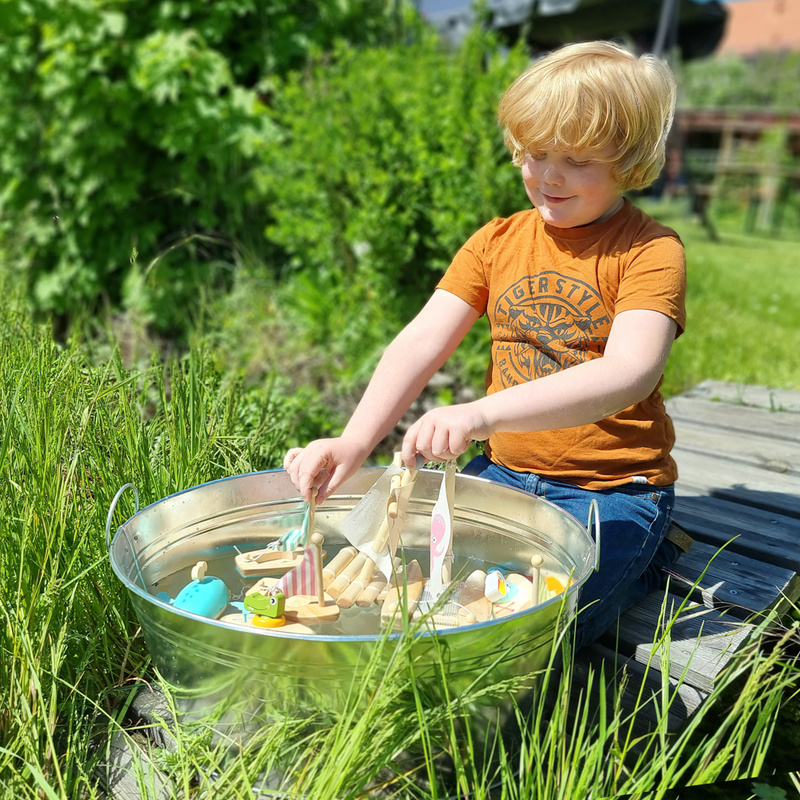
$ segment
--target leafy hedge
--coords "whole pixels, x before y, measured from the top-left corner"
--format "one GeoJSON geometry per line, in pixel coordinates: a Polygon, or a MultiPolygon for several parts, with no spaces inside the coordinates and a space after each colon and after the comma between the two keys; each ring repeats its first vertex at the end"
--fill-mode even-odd
{"type": "Polygon", "coordinates": [[[766,52],[751,57],[729,54],[688,62],[679,68],[680,104],[688,108],[764,108],[781,111],[795,111],[800,105],[800,51],[766,52]]]}
{"type": "Polygon", "coordinates": [[[275,115],[282,132],[281,145],[269,151],[259,172],[272,219],[265,235],[286,252],[282,290],[285,325],[295,331],[305,349],[324,344],[333,363],[357,368],[419,310],[461,244],[482,224],[495,216],[519,209],[525,201],[517,171],[511,166],[496,119],[498,97],[527,61],[522,53],[498,54],[491,37],[477,32],[456,55],[444,51],[434,39],[424,37],[412,45],[384,49],[340,50],[333,61],[291,76],[275,94],[275,115]]]}
{"type": "MultiPolygon", "coordinates": [[[[264,374],[282,374],[299,391],[315,390],[329,409],[328,421],[334,428],[349,415],[384,346],[420,308],[458,248],[476,228],[494,216],[514,212],[528,203],[517,170],[512,166],[495,118],[498,96],[528,62],[523,52],[500,53],[492,37],[477,31],[459,53],[444,52],[436,40],[422,35],[408,45],[357,50],[347,47],[276,84],[272,110],[281,138],[278,146],[269,149],[257,174],[271,220],[265,232],[267,246],[282,250],[269,267],[256,260],[237,270],[234,291],[218,298],[210,314],[215,352],[223,354],[228,367],[256,380],[264,374]]],[[[469,384],[482,384],[487,350],[485,326],[478,325],[458,352],[454,369],[469,384]]],[[[438,391],[456,394],[461,386],[452,384],[438,391]]]]}
{"type": "MultiPolygon", "coordinates": [[[[267,238],[286,252],[287,279],[300,270],[308,293],[338,297],[340,311],[354,317],[369,296],[391,320],[404,321],[420,307],[459,247],[474,230],[494,216],[519,209],[525,200],[517,172],[511,165],[495,115],[499,96],[527,61],[521,53],[497,54],[490,37],[477,33],[457,55],[449,54],[430,38],[405,47],[339,51],[333,61],[290,77],[275,94],[275,114],[282,133],[280,146],[269,150],[259,174],[273,220],[267,230],[267,238]]],[[[325,342],[336,322],[319,322],[319,342],[325,342]]]]}
{"type": "Polygon", "coordinates": [[[336,3],[311,4],[297,0],[215,0],[5,0],[0,6],[0,141],[0,232],[6,257],[24,276],[38,308],[63,314],[80,305],[119,300],[126,284],[130,302],[143,304],[159,327],[168,329],[184,312],[199,283],[226,286],[231,271],[219,262],[231,260],[231,243],[263,225],[262,206],[251,175],[262,153],[277,140],[275,127],[264,102],[273,77],[303,65],[309,53],[330,47],[342,34],[357,42],[378,42],[392,30],[391,0],[342,0],[336,3]],[[145,283],[136,253],[145,265],[156,263],[160,276],[145,283]]]}

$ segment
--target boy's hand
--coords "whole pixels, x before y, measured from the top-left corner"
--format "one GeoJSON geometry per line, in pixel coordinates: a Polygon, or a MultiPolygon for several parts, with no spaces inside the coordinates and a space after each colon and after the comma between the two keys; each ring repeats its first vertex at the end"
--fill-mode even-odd
{"type": "Polygon", "coordinates": [[[304,448],[293,448],[288,451],[284,459],[284,468],[305,501],[309,502],[314,490],[316,490],[316,502],[321,503],[359,469],[368,454],[364,450],[364,446],[352,440],[339,437],[312,441],[304,448]]]}
{"type": "Polygon", "coordinates": [[[403,441],[402,454],[404,463],[410,467],[415,463],[416,454],[420,453],[429,461],[445,461],[454,459],[466,451],[471,441],[487,439],[493,432],[480,410],[479,401],[476,402],[433,409],[425,414],[408,429],[403,441]]]}

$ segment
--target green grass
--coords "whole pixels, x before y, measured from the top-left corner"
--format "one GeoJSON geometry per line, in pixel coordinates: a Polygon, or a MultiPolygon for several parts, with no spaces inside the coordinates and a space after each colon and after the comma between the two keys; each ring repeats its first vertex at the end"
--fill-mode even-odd
{"type": "Polygon", "coordinates": [[[667,365],[663,390],[666,396],[679,393],[706,379],[765,385],[773,388],[800,389],[800,241],[742,234],[731,223],[719,225],[720,241],[712,241],[703,227],[686,216],[682,207],[642,203],[643,207],[665,223],[675,228],[682,238],[686,250],[688,279],[686,332],[675,343],[667,365]]]}
{"type": "MultiPolygon", "coordinates": [[[[48,330],[32,323],[10,290],[0,311],[0,463],[2,536],[0,540],[0,786],[3,798],[100,798],[95,771],[114,735],[133,735],[126,715],[134,689],[157,678],[129,601],[109,566],[104,533],[107,511],[118,488],[129,481],[138,485],[143,505],[209,479],[277,465],[298,409],[267,386],[254,391],[214,370],[207,354],[196,349],[181,360],[129,372],[115,356],[100,366],[92,363],[78,333],[65,345],[55,343],[48,330]]],[[[651,705],[657,728],[644,737],[631,728],[632,712],[620,699],[626,676],[574,676],[568,654],[564,671],[548,670],[535,686],[533,712],[519,715],[520,749],[496,742],[494,761],[481,759],[478,739],[463,735],[472,704],[483,696],[502,696],[509,687],[478,683],[457,698],[449,691],[444,666],[432,685],[410,680],[410,639],[404,639],[369,667],[384,670],[365,710],[361,695],[329,728],[308,732],[297,719],[260,731],[240,749],[213,739],[202,724],[177,729],[173,751],[153,749],[144,757],[169,778],[172,798],[251,798],[264,773],[278,768],[287,789],[307,797],[349,800],[366,796],[374,784],[402,798],[442,797],[440,763],[452,763],[451,782],[460,797],[491,798],[573,800],[622,794],[667,799],[669,786],[755,776],[764,771],[780,705],[791,696],[797,673],[784,645],[753,648],[735,660],[710,699],[681,734],[667,733],[668,693],[634,695],[637,706],[651,705]]],[[[123,520],[133,512],[131,493],[124,494],[117,513],[123,520]]],[[[146,787],[154,774],[143,769],[139,780],[146,787]]],[[[669,634],[658,645],[668,659],[669,634]]]]}
{"type": "MultiPolygon", "coordinates": [[[[150,674],[149,661],[130,608],[109,565],[104,538],[105,515],[116,491],[123,483],[134,481],[145,503],[208,479],[275,464],[280,457],[287,421],[275,408],[269,391],[250,396],[239,386],[210,371],[207,358],[199,351],[185,360],[130,374],[116,357],[103,366],[92,365],[77,338],[62,346],[54,342],[48,330],[34,326],[10,290],[0,314],[0,361],[4,367],[0,391],[0,519],[3,525],[0,540],[0,684],[3,696],[0,705],[0,784],[10,797],[43,796],[78,797],[91,782],[90,744],[99,715],[115,715],[127,682],[150,674]]],[[[133,513],[128,496],[120,503],[120,513],[133,513]]]]}

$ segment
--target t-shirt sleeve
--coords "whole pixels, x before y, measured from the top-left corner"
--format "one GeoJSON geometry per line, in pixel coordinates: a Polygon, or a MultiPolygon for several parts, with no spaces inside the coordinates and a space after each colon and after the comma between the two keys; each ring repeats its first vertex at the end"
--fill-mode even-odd
{"type": "Polygon", "coordinates": [[[686,322],[685,302],[686,288],[686,265],[684,248],[677,236],[666,235],[654,238],[640,245],[632,252],[621,277],[614,310],[615,314],[628,310],[637,309],[655,310],[673,319],[678,325],[677,337],[684,331],[686,322]]]}
{"type": "Polygon", "coordinates": [[[469,304],[481,315],[486,312],[489,293],[489,252],[494,235],[501,220],[493,220],[472,235],[457,253],[436,288],[445,290],[457,296],[469,304]]]}

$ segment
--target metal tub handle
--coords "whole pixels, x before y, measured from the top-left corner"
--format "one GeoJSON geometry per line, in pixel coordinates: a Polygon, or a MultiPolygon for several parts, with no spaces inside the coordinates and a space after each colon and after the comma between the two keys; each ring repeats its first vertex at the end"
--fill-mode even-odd
{"type": "Polygon", "coordinates": [[[599,507],[596,499],[592,499],[590,504],[587,525],[587,531],[592,537],[592,526],[594,526],[595,558],[594,571],[598,571],[600,564],[600,520],[599,507]]]}
{"type": "MultiPolygon", "coordinates": [[[[118,490],[111,503],[108,514],[106,523],[105,534],[107,551],[110,553],[111,548],[110,531],[113,515],[117,504],[121,496],[127,489],[131,488],[134,492],[135,504],[134,514],[139,512],[139,494],[138,489],[134,483],[127,483],[118,490]]],[[[124,533],[130,549],[135,568],[143,589],[146,591],[146,586],[138,561],[127,532],[122,525],[116,530],[124,533]]]]}
{"type": "Polygon", "coordinates": [[[133,489],[135,498],[135,513],[139,512],[139,494],[138,489],[134,483],[127,483],[118,490],[111,503],[107,517],[105,530],[106,548],[110,551],[111,542],[110,537],[110,530],[114,511],[119,500],[123,493],[129,488],[133,489]]]}

